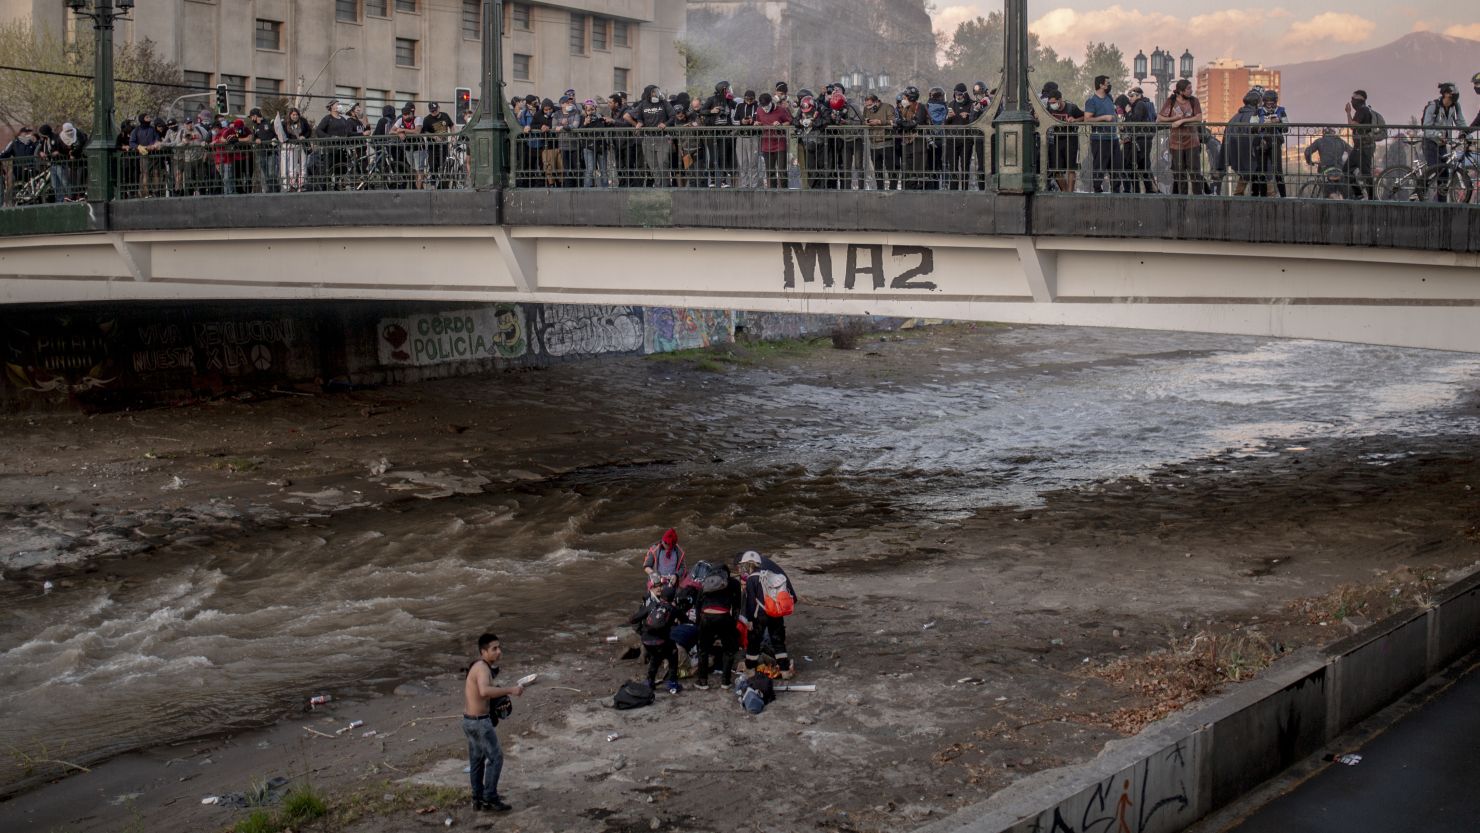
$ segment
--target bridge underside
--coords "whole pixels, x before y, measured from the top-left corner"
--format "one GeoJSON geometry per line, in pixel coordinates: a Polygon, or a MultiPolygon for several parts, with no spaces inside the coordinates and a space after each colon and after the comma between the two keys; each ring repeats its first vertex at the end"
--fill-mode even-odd
{"type": "Polygon", "coordinates": [[[477,225],[118,231],[0,239],[0,304],[190,300],[361,299],[629,304],[787,312],[904,316],[1026,323],[1161,329],[1306,338],[1480,352],[1480,258],[1472,253],[1178,240],[903,233],[795,232],[477,225]]]}

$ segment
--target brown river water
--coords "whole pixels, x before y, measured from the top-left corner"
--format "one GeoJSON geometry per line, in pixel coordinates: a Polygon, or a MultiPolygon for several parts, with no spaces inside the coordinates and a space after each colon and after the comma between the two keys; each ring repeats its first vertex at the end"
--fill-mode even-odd
{"type": "MultiPolygon", "coordinates": [[[[776,548],[837,530],[906,523],[925,530],[951,524],[985,506],[1032,505],[1047,491],[1129,476],[1227,451],[1258,457],[1313,438],[1473,434],[1476,420],[1450,407],[1473,394],[1480,380],[1480,356],[1339,344],[1170,333],[1051,328],[981,328],[866,345],[849,355],[827,351],[708,373],[669,363],[633,359],[411,386],[390,393],[405,406],[478,421],[461,459],[443,459],[448,440],[398,434],[268,453],[273,465],[322,470],[286,507],[249,494],[199,495],[165,513],[153,506],[165,469],[151,469],[136,501],[103,502],[91,520],[97,572],[69,572],[67,585],[42,590],[36,552],[63,552],[81,534],[58,523],[59,511],[15,496],[0,508],[0,568],[0,749],[40,750],[74,762],[275,720],[321,687],[382,687],[446,664],[470,634],[494,622],[511,635],[569,628],[630,598],[635,564],[663,527],[678,526],[694,560],[776,548]],[[145,554],[111,559],[108,544],[167,516],[176,530],[145,554]],[[391,464],[382,474],[364,464],[381,455],[391,464]]],[[[187,408],[170,431],[175,440],[207,442],[210,420],[196,427],[187,408]]],[[[351,417],[361,403],[325,397],[314,414],[329,422],[351,417]]],[[[296,420],[267,402],[253,417],[268,427],[296,420]]],[[[252,441],[223,440],[243,455],[264,451],[252,441]]],[[[14,447],[0,454],[0,470],[17,468],[14,447]]]]}

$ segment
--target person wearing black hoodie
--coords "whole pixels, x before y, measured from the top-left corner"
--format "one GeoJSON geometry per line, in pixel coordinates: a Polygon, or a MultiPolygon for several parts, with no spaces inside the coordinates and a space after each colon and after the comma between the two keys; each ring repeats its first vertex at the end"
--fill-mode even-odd
{"type": "Polygon", "coordinates": [[[1263,128],[1259,126],[1259,114],[1258,109],[1262,102],[1261,93],[1251,89],[1243,98],[1243,105],[1230,121],[1225,133],[1223,148],[1225,164],[1234,171],[1237,179],[1233,192],[1234,196],[1253,195],[1257,193],[1254,186],[1262,186],[1265,180],[1264,160],[1267,156],[1264,151],[1265,138],[1263,128]]]}
{"type": "Polygon", "coordinates": [[[707,132],[704,153],[707,164],[707,183],[709,187],[730,187],[735,181],[735,140],[729,129],[734,125],[735,103],[730,81],[721,81],[715,85],[715,93],[704,101],[701,107],[702,127],[720,129],[707,132]]]}
{"type": "Polygon", "coordinates": [[[712,583],[706,579],[699,587],[697,605],[699,633],[696,649],[699,655],[699,662],[696,687],[708,690],[711,668],[721,670],[723,684],[727,689],[731,686],[736,657],[739,647],[737,620],[742,601],[742,585],[723,564],[711,567],[714,576],[723,578],[723,588],[706,590],[704,585],[712,583]]]}
{"type": "Polygon", "coordinates": [[[732,120],[739,134],[735,141],[735,157],[738,173],[737,187],[754,189],[760,187],[762,174],[761,167],[759,136],[755,130],[757,110],[759,106],[756,93],[752,90],[747,90],[732,112],[732,120]]]}
{"type": "Polygon", "coordinates": [[[970,171],[975,142],[965,129],[976,119],[975,104],[968,95],[967,85],[958,82],[954,88],[951,101],[947,102],[945,124],[949,129],[944,131],[945,157],[944,163],[946,170],[949,190],[966,190],[969,185],[970,171]]]}
{"type": "Polygon", "coordinates": [[[651,186],[662,188],[671,187],[670,168],[670,159],[672,152],[672,142],[664,133],[674,120],[673,107],[660,95],[657,85],[650,85],[644,88],[641,100],[637,103],[635,109],[636,115],[629,111],[627,118],[643,135],[641,143],[643,161],[651,186]]]}

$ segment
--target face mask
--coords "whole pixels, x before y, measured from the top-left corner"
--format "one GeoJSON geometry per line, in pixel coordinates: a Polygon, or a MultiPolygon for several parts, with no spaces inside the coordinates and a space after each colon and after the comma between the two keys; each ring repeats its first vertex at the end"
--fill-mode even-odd
{"type": "Polygon", "coordinates": [[[1364,107],[1366,103],[1364,99],[1356,98],[1352,98],[1351,103],[1354,108],[1360,108],[1364,107]]]}
{"type": "Polygon", "coordinates": [[[563,109],[565,113],[571,113],[574,109],[572,105],[565,105],[563,109]]]}
{"type": "Polygon", "coordinates": [[[660,103],[661,99],[659,96],[653,96],[649,98],[651,104],[656,104],[660,103]]]}
{"type": "Polygon", "coordinates": [[[1048,105],[1049,109],[1053,111],[1058,111],[1064,108],[1061,102],[1055,102],[1048,105]]]}

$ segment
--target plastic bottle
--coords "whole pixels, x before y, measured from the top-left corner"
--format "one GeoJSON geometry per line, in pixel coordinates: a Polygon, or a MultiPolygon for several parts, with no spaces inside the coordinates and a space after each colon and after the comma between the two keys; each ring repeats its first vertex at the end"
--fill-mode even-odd
{"type": "Polygon", "coordinates": [[[309,701],[310,707],[320,706],[331,702],[332,698],[330,695],[324,694],[311,697],[309,701]]]}

